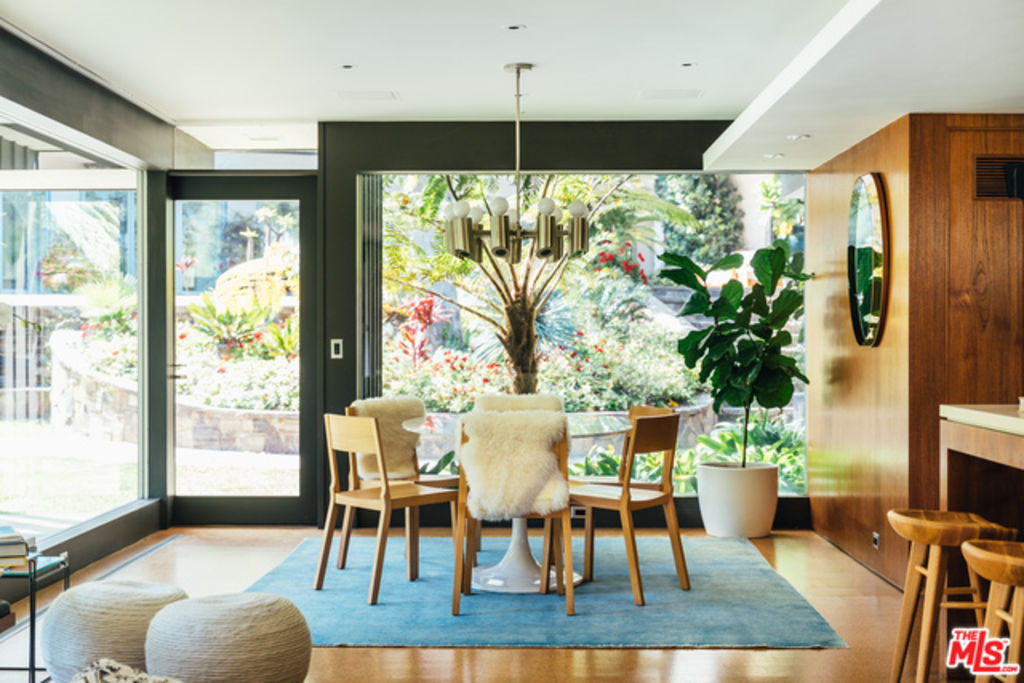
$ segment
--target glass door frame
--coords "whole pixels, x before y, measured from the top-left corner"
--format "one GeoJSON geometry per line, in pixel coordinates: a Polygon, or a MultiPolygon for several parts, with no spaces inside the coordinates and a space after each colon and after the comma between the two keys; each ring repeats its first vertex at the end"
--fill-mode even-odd
{"type": "MultiPolygon", "coordinates": [[[[318,178],[315,172],[280,173],[193,172],[167,174],[167,198],[169,207],[177,200],[267,200],[297,199],[300,203],[299,225],[301,293],[299,307],[302,324],[300,331],[300,423],[299,496],[177,496],[174,491],[173,390],[170,376],[174,374],[173,358],[169,359],[166,373],[171,404],[168,432],[168,469],[166,483],[170,525],[205,524],[312,524],[316,519],[318,475],[319,416],[321,412],[322,357],[320,346],[322,321],[320,298],[321,284],[319,236],[317,227],[318,178]]],[[[171,319],[174,302],[174,272],[172,264],[166,271],[165,280],[171,290],[167,298],[171,319]]],[[[173,211],[168,211],[168,248],[174,243],[173,211]]],[[[168,325],[167,334],[173,338],[174,326],[168,325]]],[[[167,263],[174,261],[172,251],[167,263]]]]}

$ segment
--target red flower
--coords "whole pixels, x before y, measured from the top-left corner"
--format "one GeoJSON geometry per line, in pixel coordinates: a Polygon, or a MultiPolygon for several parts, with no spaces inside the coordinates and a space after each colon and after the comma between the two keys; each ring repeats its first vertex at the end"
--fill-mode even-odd
{"type": "Polygon", "coordinates": [[[119,354],[119,350],[113,350],[111,354],[115,356],[119,354]]]}
{"type": "Polygon", "coordinates": [[[643,262],[645,261],[645,258],[643,254],[642,253],[638,253],[637,256],[640,261],[643,262]]]}
{"type": "Polygon", "coordinates": [[[227,370],[223,367],[219,367],[217,371],[219,373],[225,373],[226,371],[227,370]]]}
{"type": "Polygon", "coordinates": [[[181,333],[178,335],[178,339],[181,340],[185,339],[187,335],[186,333],[181,333]]]}

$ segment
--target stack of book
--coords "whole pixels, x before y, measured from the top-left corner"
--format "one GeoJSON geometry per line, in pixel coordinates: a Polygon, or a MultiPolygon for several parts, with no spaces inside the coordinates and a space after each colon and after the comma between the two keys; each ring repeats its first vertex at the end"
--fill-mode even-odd
{"type": "Polygon", "coordinates": [[[0,568],[21,565],[25,564],[29,554],[34,548],[34,538],[24,536],[16,531],[10,526],[0,526],[0,568]]]}

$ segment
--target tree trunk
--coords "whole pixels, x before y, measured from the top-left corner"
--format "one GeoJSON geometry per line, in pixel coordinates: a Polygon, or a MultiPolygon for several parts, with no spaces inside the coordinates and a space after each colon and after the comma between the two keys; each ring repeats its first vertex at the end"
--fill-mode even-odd
{"type": "Polygon", "coordinates": [[[537,337],[535,329],[535,315],[532,305],[517,298],[512,305],[505,308],[507,336],[504,343],[514,375],[514,390],[516,394],[536,394],[537,387],[539,359],[537,352],[537,337]]]}

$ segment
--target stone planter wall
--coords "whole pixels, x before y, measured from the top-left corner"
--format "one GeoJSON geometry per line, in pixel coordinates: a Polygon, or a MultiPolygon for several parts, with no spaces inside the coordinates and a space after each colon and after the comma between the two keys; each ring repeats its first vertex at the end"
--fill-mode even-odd
{"type": "MultiPolygon", "coordinates": [[[[102,440],[136,442],[138,437],[138,398],[136,382],[102,375],[89,369],[77,350],[75,332],[61,331],[51,336],[52,355],[51,422],[102,440]]],[[[185,448],[276,453],[299,453],[299,413],[295,411],[238,410],[191,404],[178,400],[176,411],[177,446],[185,448]]]]}

